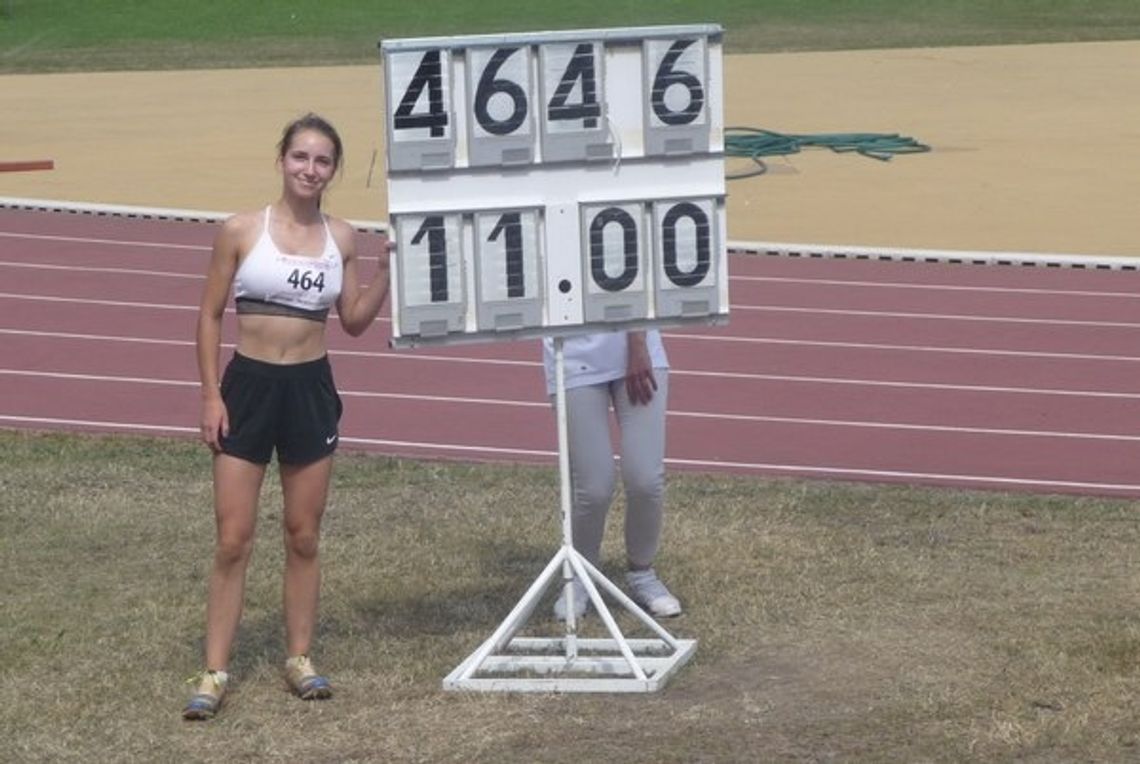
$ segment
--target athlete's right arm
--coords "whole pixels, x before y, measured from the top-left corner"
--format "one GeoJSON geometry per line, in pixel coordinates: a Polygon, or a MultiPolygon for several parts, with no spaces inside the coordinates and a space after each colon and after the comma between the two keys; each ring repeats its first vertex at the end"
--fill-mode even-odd
{"type": "Polygon", "coordinates": [[[200,305],[196,335],[197,357],[201,384],[202,408],[200,427],[202,440],[215,452],[219,450],[221,437],[228,435],[229,425],[227,412],[220,391],[219,359],[223,316],[232,283],[238,266],[244,227],[242,215],[226,219],[215,238],[200,305]]]}

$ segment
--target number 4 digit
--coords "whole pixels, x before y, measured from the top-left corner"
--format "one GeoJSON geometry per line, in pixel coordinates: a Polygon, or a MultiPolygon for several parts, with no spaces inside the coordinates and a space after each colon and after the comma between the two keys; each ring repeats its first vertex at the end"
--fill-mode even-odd
{"type": "Polygon", "coordinates": [[[593,46],[588,43],[582,43],[577,46],[548,105],[548,117],[549,121],[564,120],[582,120],[585,128],[596,128],[601,114],[601,107],[597,100],[597,78],[593,46]],[[581,82],[581,102],[571,105],[568,100],[575,84],[581,82]]]}
{"type": "Polygon", "coordinates": [[[429,128],[431,137],[443,137],[450,118],[443,104],[443,76],[441,51],[437,49],[425,52],[393,116],[394,129],[429,128]],[[415,112],[416,106],[427,90],[428,108],[426,112],[415,112]]]}

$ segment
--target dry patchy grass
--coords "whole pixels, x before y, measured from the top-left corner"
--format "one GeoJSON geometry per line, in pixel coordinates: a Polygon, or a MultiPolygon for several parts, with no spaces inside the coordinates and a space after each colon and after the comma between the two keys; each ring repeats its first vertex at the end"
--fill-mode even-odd
{"type": "MultiPolygon", "coordinates": [[[[338,695],[329,703],[301,703],[288,695],[281,679],[279,491],[267,484],[228,705],[211,724],[184,724],[178,715],[200,655],[206,575],[212,542],[208,457],[192,443],[139,439],[0,433],[0,672],[0,730],[8,757],[23,761],[236,760],[471,762],[993,761],[1121,760],[1140,755],[1136,700],[1140,684],[1140,620],[1136,619],[1138,508],[1129,502],[673,474],[666,544],[659,566],[688,606],[685,617],[665,624],[678,636],[700,640],[696,657],[661,691],[645,696],[444,693],[440,680],[491,633],[558,547],[557,479],[552,470],[423,463],[342,454],[323,540],[325,577],[316,656],[337,684],[338,695]]],[[[606,573],[620,582],[620,507],[604,551],[606,573]]],[[[557,635],[545,602],[531,628],[557,635]]]]}

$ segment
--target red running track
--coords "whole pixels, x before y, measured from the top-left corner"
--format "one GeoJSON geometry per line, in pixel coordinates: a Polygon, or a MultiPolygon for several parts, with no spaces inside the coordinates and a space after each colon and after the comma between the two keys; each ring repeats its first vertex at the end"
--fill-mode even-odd
{"type": "MultiPolygon", "coordinates": [[[[732,254],[730,261],[731,320],[727,326],[665,332],[672,370],[668,460],[673,469],[1098,495],[1140,496],[1140,459],[1140,274],[1127,270],[910,263],[732,254]]],[[[0,212],[0,427],[35,430],[82,430],[196,437],[199,397],[193,342],[196,311],[214,223],[2,208],[0,212]]],[[[544,395],[537,340],[408,350],[389,349],[386,318],[373,330],[356,340],[345,336],[335,321],[329,323],[330,355],[346,407],[341,439],[346,448],[410,457],[555,464],[556,437],[552,408],[544,395]]],[[[234,339],[230,319],[225,342],[234,339]]]]}

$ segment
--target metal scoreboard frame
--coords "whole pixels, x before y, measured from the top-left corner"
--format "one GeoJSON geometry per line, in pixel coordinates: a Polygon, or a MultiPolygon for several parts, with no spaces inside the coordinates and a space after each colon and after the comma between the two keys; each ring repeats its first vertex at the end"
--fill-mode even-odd
{"type": "Polygon", "coordinates": [[[588,332],[727,321],[728,311],[724,154],[722,30],[718,24],[382,40],[389,214],[394,248],[391,266],[392,345],[407,346],[579,334],[588,332]]]}

